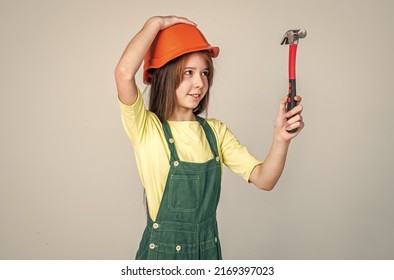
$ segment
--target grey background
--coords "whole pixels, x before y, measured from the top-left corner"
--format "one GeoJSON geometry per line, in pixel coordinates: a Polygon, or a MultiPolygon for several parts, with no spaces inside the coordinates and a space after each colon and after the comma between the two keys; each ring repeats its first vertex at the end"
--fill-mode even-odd
{"type": "Polygon", "coordinates": [[[0,0],[0,7],[0,107],[0,259],[133,259],[145,224],[142,188],[138,175],[131,146],[121,124],[113,72],[115,66],[127,43],[149,16],[174,14],[185,16],[197,23],[210,42],[221,47],[221,55],[215,60],[216,72],[209,115],[225,122],[240,140],[256,157],[263,159],[270,147],[274,120],[279,101],[287,93],[287,47],[279,45],[286,29],[304,27],[308,32],[308,37],[300,42],[297,59],[297,91],[304,99],[306,129],[292,142],[285,171],[274,191],[262,192],[225,168],[219,212],[219,223],[224,259],[394,259],[393,188],[393,126],[392,122],[394,61],[393,50],[394,2],[389,0],[359,1],[342,0],[318,1],[307,0],[293,1],[178,1],[100,1],[0,0]]]}

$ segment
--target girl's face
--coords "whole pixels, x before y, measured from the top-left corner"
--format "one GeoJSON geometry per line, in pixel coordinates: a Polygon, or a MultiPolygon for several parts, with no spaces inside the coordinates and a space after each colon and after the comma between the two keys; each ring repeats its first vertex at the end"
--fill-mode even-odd
{"type": "Polygon", "coordinates": [[[193,113],[193,109],[195,109],[203,98],[207,92],[209,87],[208,78],[209,74],[208,65],[205,58],[203,54],[197,52],[189,55],[185,62],[185,66],[183,69],[182,79],[176,91],[176,103],[174,113],[179,116],[179,114],[190,117],[194,117],[193,113]]]}

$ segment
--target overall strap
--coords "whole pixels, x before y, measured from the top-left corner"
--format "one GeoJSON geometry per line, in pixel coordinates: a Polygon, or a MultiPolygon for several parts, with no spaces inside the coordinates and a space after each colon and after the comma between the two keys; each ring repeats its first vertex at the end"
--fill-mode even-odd
{"type": "Polygon", "coordinates": [[[179,159],[175,146],[174,141],[170,127],[167,121],[163,122],[163,127],[165,135],[166,140],[170,151],[170,164],[175,161],[179,161],[179,159]]]}
{"type": "Polygon", "coordinates": [[[217,145],[217,143],[215,135],[212,129],[205,119],[201,117],[197,116],[196,117],[197,120],[203,128],[209,144],[212,152],[214,156],[215,157],[219,156],[217,145]]]}

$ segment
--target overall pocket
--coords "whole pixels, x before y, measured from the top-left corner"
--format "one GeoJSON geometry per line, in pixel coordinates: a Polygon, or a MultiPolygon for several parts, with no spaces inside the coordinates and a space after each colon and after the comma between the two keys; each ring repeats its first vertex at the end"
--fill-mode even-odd
{"type": "Polygon", "coordinates": [[[198,175],[171,175],[169,183],[169,192],[168,207],[171,211],[192,212],[196,211],[200,205],[200,190],[199,186],[200,180],[198,175]]]}
{"type": "Polygon", "coordinates": [[[203,242],[200,245],[201,254],[200,259],[205,260],[220,260],[221,258],[221,252],[220,245],[219,241],[217,237],[214,238],[203,242]]]}
{"type": "Polygon", "coordinates": [[[158,248],[158,252],[157,259],[162,260],[193,260],[198,259],[196,244],[177,244],[159,243],[158,248]]]}

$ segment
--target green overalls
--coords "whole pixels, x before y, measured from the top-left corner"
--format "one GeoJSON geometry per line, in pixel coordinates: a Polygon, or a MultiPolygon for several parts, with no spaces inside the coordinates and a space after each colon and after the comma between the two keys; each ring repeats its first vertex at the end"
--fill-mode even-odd
{"type": "Polygon", "coordinates": [[[170,168],[156,221],[152,221],[148,214],[148,221],[135,259],[147,259],[151,260],[164,259],[174,260],[201,259],[222,259],[216,217],[216,211],[219,200],[221,183],[221,165],[215,136],[210,126],[203,118],[196,116],[197,120],[203,128],[213,155],[212,159],[204,163],[195,163],[180,161],[177,154],[168,122],[163,123],[164,132],[170,151],[170,168]]]}

